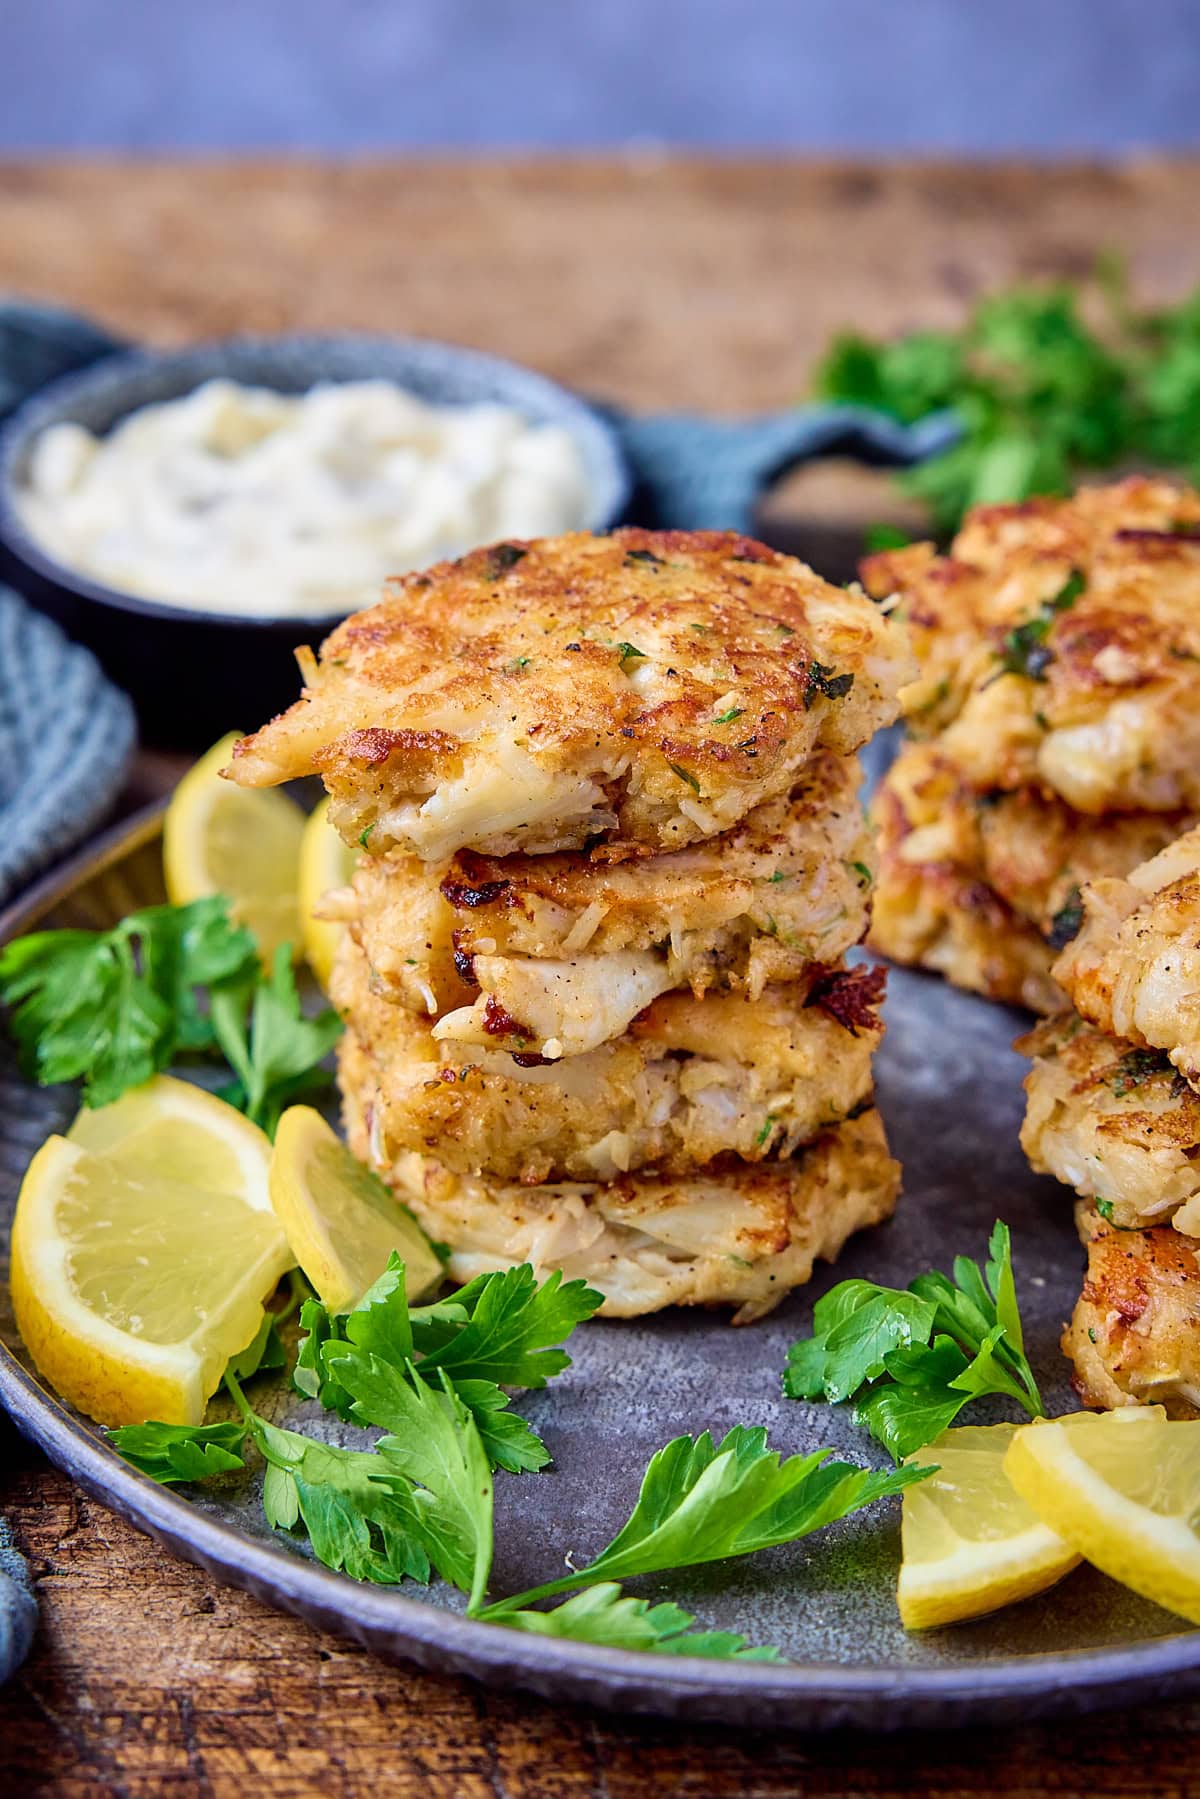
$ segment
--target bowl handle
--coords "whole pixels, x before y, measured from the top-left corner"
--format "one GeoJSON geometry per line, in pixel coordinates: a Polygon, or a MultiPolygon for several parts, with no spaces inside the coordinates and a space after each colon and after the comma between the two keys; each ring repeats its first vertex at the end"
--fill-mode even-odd
{"type": "Polygon", "coordinates": [[[0,422],[46,383],[83,368],[127,346],[123,342],[79,316],[50,306],[14,300],[0,300],[0,422]]]}
{"type": "Polygon", "coordinates": [[[843,406],[813,406],[741,421],[713,419],[689,415],[633,415],[603,409],[618,431],[636,482],[629,515],[642,525],[684,529],[752,530],[756,501],[771,484],[791,468],[818,457],[842,455],[876,466],[908,466],[945,451],[959,439],[962,430],[954,414],[942,411],[909,426],[871,409],[843,406]]]}

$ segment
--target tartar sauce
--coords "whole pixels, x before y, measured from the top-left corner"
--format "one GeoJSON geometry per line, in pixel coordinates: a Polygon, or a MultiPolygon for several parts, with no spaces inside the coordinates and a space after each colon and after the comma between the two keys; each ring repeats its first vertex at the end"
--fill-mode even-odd
{"type": "Polygon", "coordinates": [[[23,522],[39,546],[55,559],[118,590],[184,607],[246,615],[316,615],[350,612],[376,601],[382,579],[499,539],[557,534],[585,524],[586,478],[574,440],[561,427],[535,424],[502,405],[435,406],[383,380],[322,384],[299,397],[214,379],[184,398],[141,408],[101,438],[70,422],[45,429],[33,446],[27,483],[17,498],[23,522]]]}

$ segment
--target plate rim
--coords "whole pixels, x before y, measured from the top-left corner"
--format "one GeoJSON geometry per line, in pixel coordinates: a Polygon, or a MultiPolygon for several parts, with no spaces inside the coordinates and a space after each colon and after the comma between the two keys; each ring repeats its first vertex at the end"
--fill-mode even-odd
{"type": "MultiPolygon", "coordinates": [[[[735,1662],[630,1651],[505,1630],[389,1588],[354,1581],[281,1544],[254,1539],[129,1467],[0,1342],[0,1402],[21,1432],[74,1481],[180,1558],[197,1563],[212,1576],[391,1657],[552,1698],[571,1698],[629,1712],[799,1728],[940,1726],[1095,1709],[1120,1697],[1182,1698],[1200,1687],[1200,1628],[1130,1644],[1077,1650],[1051,1650],[942,1667],[824,1662],[735,1662]]],[[[30,927],[79,884],[154,841],[161,833],[165,798],[120,821],[42,878],[0,914],[0,944],[30,927]]]]}

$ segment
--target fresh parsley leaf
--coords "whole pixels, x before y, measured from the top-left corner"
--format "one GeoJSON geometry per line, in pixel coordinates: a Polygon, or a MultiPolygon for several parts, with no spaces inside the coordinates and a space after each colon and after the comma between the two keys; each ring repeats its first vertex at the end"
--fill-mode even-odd
{"type": "Polygon", "coordinates": [[[502,1612],[495,1621],[505,1626],[531,1633],[605,1645],[620,1649],[746,1661],[779,1661],[779,1651],[769,1647],[748,1648],[742,1635],[728,1631],[693,1631],[694,1617],[670,1602],[651,1605],[647,1600],[624,1596],[618,1583],[606,1582],[579,1593],[549,1611],[523,1610],[502,1612]]]}
{"type": "Polygon", "coordinates": [[[285,1366],[287,1359],[286,1349],[279,1330],[279,1316],[269,1311],[264,1312],[258,1331],[246,1348],[229,1360],[228,1369],[240,1380],[247,1380],[262,1372],[273,1371],[285,1366]]]}
{"type": "Polygon", "coordinates": [[[514,1598],[504,1600],[475,1615],[491,1618],[575,1588],[719,1560],[794,1541],[880,1497],[896,1493],[931,1470],[909,1468],[878,1473],[827,1460],[829,1450],[783,1460],[768,1449],[765,1429],[737,1426],[716,1446],[709,1435],[678,1437],[655,1454],[647,1468],[634,1512],[612,1542],[587,1566],[514,1598]]]}
{"type": "Polygon", "coordinates": [[[408,1483],[375,1453],[348,1450],[273,1425],[255,1416],[250,1430],[267,1463],[263,1489],[263,1510],[272,1528],[290,1531],[303,1524],[317,1560],[356,1579],[395,1585],[406,1577],[422,1581],[429,1579],[429,1562],[414,1495],[408,1483]]]}
{"type": "Polygon", "coordinates": [[[492,1550],[492,1472],[473,1415],[457,1394],[451,1380],[443,1374],[438,1389],[426,1383],[411,1362],[403,1371],[373,1353],[348,1344],[325,1349],[326,1364],[353,1399],[352,1415],[359,1423],[380,1425],[389,1433],[376,1445],[379,1459],[412,1485],[421,1538],[431,1561],[441,1576],[468,1594],[472,1607],[482,1602],[490,1569],[492,1550]]]}
{"type": "Polygon", "coordinates": [[[162,1484],[205,1480],[215,1475],[244,1467],[243,1450],[248,1431],[244,1422],[234,1420],[197,1427],[174,1425],[155,1421],[112,1429],[107,1432],[109,1442],[130,1465],[162,1484]]]}
{"type": "Polygon", "coordinates": [[[344,1029],[340,1017],[329,1007],[311,1019],[302,1015],[288,944],[278,947],[270,977],[264,980],[256,973],[252,985],[227,983],[213,990],[211,997],[212,1028],[221,1049],[237,1076],[237,1086],[225,1095],[273,1137],[283,1110],[301,1096],[327,1085],[332,1077],[320,1065],[344,1029]]]}
{"type": "MultiPolygon", "coordinates": [[[[393,1254],[387,1269],[350,1314],[333,1317],[314,1300],[301,1309],[302,1338],[293,1379],[298,1389],[348,1420],[364,1417],[337,1372],[336,1359],[346,1345],[372,1353],[403,1375],[418,1355],[423,1376],[442,1369],[473,1417],[490,1464],[510,1472],[534,1471],[548,1465],[550,1454],[526,1420],[509,1410],[510,1401],[501,1386],[539,1388],[569,1364],[570,1357],[558,1346],[603,1300],[580,1280],[564,1284],[557,1271],[539,1286],[529,1266],[482,1275],[448,1299],[410,1312],[405,1295],[403,1263],[393,1254]]],[[[387,1425],[383,1417],[366,1421],[387,1425]]]]}
{"type": "Polygon", "coordinates": [[[529,1264],[501,1272],[482,1275],[453,1295],[451,1305],[464,1315],[450,1336],[444,1327],[449,1308],[436,1306],[413,1314],[414,1339],[425,1375],[435,1366],[449,1374],[456,1383],[464,1379],[487,1380],[507,1386],[538,1389],[570,1363],[570,1357],[558,1346],[603,1303],[603,1296],[580,1280],[564,1283],[560,1272],[556,1271],[539,1285],[529,1264]]]}
{"type": "Polygon", "coordinates": [[[855,1280],[841,1283],[816,1303],[812,1334],[790,1348],[782,1386],[787,1397],[837,1402],[856,1399],[856,1416],[898,1461],[934,1438],[972,1398],[1002,1394],[1034,1417],[1045,1415],[1037,1385],[1026,1355],[1011,1263],[1011,1242],[1008,1227],[998,1221],[992,1232],[986,1269],[964,1256],[955,1259],[952,1279],[936,1270],[917,1276],[906,1291],[855,1280]]]}
{"type": "Polygon", "coordinates": [[[1106,1198],[1097,1198],[1095,1202],[1097,1211],[1102,1218],[1110,1224],[1114,1222],[1115,1209],[1112,1201],[1106,1198]]]}
{"type": "Polygon", "coordinates": [[[168,1067],[179,1053],[209,1047],[211,1029],[198,1004],[197,991],[248,979],[257,963],[253,937],[230,922],[227,901],[216,895],[181,907],[161,906],[131,913],[109,932],[51,931],[24,936],[0,949],[0,1000],[12,1010],[12,1028],[25,1072],[42,1084],[82,1079],[85,1105],[106,1105],[168,1067]]]}

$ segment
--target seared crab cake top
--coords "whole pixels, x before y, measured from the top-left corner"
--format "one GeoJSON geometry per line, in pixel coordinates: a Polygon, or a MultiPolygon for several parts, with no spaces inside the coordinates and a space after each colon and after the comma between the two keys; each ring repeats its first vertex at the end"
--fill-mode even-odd
{"type": "Polygon", "coordinates": [[[1200,829],[1198,825],[1123,878],[1104,878],[1084,887],[1082,892],[1083,928],[1063,951],[1054,973],[1082,1015],[1101,1029],[1139,1045],[1164,1050],[1180,1073],[1200,1091],[1200,829]]]}
{"type": "Polygon", "coordinates": [[[1200,806],[1200,495],[1166,480],[1135,477],[1111,486],[1082,489],[1069,500],[1040,499],[973,510],[945,558],[926,543],[868,558],[861,568],[865,585],[878,598],[899,594],[896,613],[908,626],[921,674],[902,694],[909,728],[920,736],[945,731],[945,743],[978,788],[1039,787],[1086,813],[1200,806]]]}
{"type": "Polygon", "coordinates": [[[305,697],[236,748],[230,777],[252,787],[319,772],[331,796],[330,817],[347,841],[437,860],[467,846],[489,854],[581,848],[602,841],[669,850],[727,831],[755,805],[788,789],[806,760],[822,745],[847,755],[898,714],[898,690],[913,673],[904,635],[859,591],[834,588],[801,563],[735,533],[626,530],[494,546],[389,583],[381,604],[347,619],[322,646],[320,659],[302,651],[305,697]]]}
{"type": "MultiPolygon", "coordinates": [[[[362,857],[352,887],[326,902],[347,924],[366,952],[376,993],[439,1019],[454,1008],[473,1008],[492,1040],[503,1014],[526,1021],[542,1054],[576,1054],[620,1033],[656,994],[685,986],[697,994],[727,986],[755,998],[767,983],[799,979],[810,962],[834,963],[863,936],[867,923],[875,853],[857,796],[859,771],[854,761],[823,752],[808,763],[790,794],[755,807],[719,844],[704,843],[652,857],[613,858],[576,852],[488,858],[468,850],[434,865],[406,856],[362,857]]],[[[463,1018],[447,1034],[461,1036],[463,1018]]]]}

